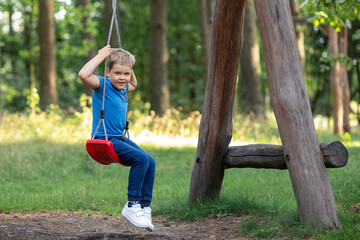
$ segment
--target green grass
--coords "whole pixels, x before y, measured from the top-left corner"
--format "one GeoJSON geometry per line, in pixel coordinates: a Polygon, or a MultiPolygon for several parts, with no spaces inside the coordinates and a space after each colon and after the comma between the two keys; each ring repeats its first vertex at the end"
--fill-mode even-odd
{"type": "MultiPolygon", "coordinates": [[[[360,131],[358,127],[353,134],[337,137],[324,130],[318,130],[319,141],[323,142],[342,139],[349,152],[349,163],[342,169],[327,169],[336,201],[341,227],[335,230],[323,228],[316,229],[309,225],[300,224],[297,212],[297,206],[288,172],[284,170],[242,169],[230,169],[226,170],[220,199],[188,206],[187,201],[192,166],[196,149],[192,147],[162,147],[151,144],[141,146],[157,160],[157,167],[152,208],[155,215],[165,215],[170,218],[191,221],[214,214],[239,216],[239,234],[244,237],[253,238],[287,238],[300,239],[304,238],[327,239],[355,239],[360,237],[360,145],[360,131]]],[[[0,130],[0,210],[17,212],[45,210],[60,211],[97,211],[105,213],[119,214],[126,200],[128,168],[118,165],[102,166],[91,159],[86,153],[84,144],[89,131],[89,122],[82,116],[71,118],[49,113],[51,114],[41,114],[33,118],[22,115],[7,115],[0,130]]],[[[254,124],[252,128],[237,127],[234,134],[236,140],[245,140],[249,142],[268,143],[280,143],[275,122],[269,119],[268,123],[254,124]]],[[[243,125],[250,126],[250,122],[243,125]]],[[[235,127],[241,124],[236,122],[235,127]]]]}

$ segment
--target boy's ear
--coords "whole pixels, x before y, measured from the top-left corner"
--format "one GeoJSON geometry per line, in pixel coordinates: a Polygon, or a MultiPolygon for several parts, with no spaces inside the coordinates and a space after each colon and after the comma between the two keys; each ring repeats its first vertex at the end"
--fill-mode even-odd
{"type": "Polygon", "coordinates": [[[106,76],[109,77],[110,76],[110,72],[109,68],[106,68],[106,76]]]}

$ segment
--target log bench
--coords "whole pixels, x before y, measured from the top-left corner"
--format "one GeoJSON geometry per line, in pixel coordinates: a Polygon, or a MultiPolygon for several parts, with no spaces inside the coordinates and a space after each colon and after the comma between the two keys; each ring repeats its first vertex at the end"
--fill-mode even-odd
{"type": "MultiPolygon", "coordinates": [[[[274,169],[278,169],[282,170],[287,168],[285,157],[282,145],[258,144],[250,144],[252,145],[235,146],[229,147],[223,159],[224,169],[233,168],[257,168],[274,169]]],[[[337,141],[331,141],[333,142],[320,143],[320,149],[324,157],[324,161],[326,168],[338,168],[342,167],[346,165],[348,160],[348,152],[345,146],[341,142],[337,141]]]]}

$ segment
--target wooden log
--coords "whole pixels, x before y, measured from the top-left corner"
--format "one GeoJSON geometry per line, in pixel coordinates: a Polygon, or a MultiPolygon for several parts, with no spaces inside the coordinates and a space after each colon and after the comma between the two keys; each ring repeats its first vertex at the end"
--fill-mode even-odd
{"type": "MultiPolygon", "coordinates": [[[[225,169],[230,168],[255,168],[278,169],[287,169],[283,146],[279,145],[259,144],[254,144],[250,145],[238,146],[229,147],[223,161],[225,169]]],[[[348,160],[348,152],[345,146],[341,142],[337,141],[332,141],[334,142],[320,143],[320,149],[324,157],[324,163],[327,168],[337,168],[342,167],[346,165],[348,160]]]]}
{"type": "Polygon", "coordinates": [[[198,199],[204,201],[210,198],[217,198],[220,194],[224,173],[222,160],[225,154],[232,137],[232,117],[238,65],[240,55],[242,36],[242,29],[245,5],[245,0],[218,0],[216,3],[213,20],[211,39],[211,55],[208,78],[205,95],[202,116],[199,129],[199,139],[195,159],[193,165],[188,199],[190,204],[198,199]]]}
{"type": "Polygon", "coordinates": [[[297,203],[300,220],[303,223],[310,223],[316,227],[323,225],[333,227],[337,227],[340,225],[337,213],[335,201],[316,135],[315,129],[308,96],[303,78],[300,60],[297,48],[295,33],[288,0],[255,0],[255,4],[258,20],[259,29],[269,86],[269,92],[283,147],[287,166],[293,187],[297,203]]]}

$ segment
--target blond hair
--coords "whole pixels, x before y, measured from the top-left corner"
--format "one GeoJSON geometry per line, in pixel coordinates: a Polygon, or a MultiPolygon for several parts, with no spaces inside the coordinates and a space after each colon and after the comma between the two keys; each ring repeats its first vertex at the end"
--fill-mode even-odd
{"type": "Polygon", "coordinates": [[[123,49],[119,48],[117,49],[111,49],[111,52],[109,57],[108,58],[108,66],[109,70],[111,70],[114,64],[118,64],[130,66],[132,68],[135,63],[135,57],[129,52],[123,49]]]}

